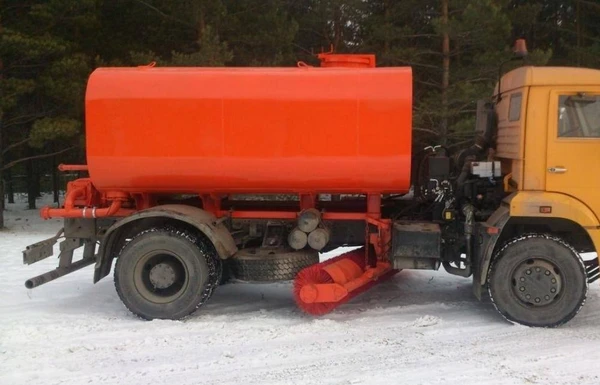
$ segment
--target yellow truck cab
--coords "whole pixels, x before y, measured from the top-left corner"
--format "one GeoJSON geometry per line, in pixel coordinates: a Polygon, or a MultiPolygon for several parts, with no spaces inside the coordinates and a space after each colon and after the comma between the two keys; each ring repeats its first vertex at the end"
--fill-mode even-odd
{"type": "MultiPolygon", "coordinates": [[[[509,266],[512,273],[508,278],[514,290],[504,287],[505,301],[513,301],[513,305],[501,304],[499,310],[510,320],[519,320],[517,301],[544,304],[544,298],[526,298],[529,287],[520,285],[520,281],[529,282],[529,275],[540,269],[549,279],[547,290],[559,292],[566,282],[557,282],[557,264],[548,261],[547,255],[557,254],[551,250],[553,245],[561,245],[577,254],[600,251],[600,177],[597,171],[600,166],[600,70],[578,68],[525,66],[504,74],[495,92],[495,153],[491,155],[501,163],[505,192],[509,193],[497,210],[482,227],[482,251],[474,273],[475,293],[480,298],[482,288],[487,284],[494,302],[503,295],[493,292],[494,260],[507,260],[511,258],[498,258],[510,251],[514,254],[526,253],[529,257],[523,266],[509,266]],[[523,269],[524,276],[519,276],[519,269],[523,269]]],[[[598,279],[598,258],[583,260],[589,283],[598,279]]],[[[539,318],[549,316],[542,311],[539,318]]]]}
{"type": "Polygon", "coordinates": [[[510,171],[512,184],[518,192],[510,198],[511,216],[520,217],[563,218],[574,222],[586,229],[596,248],[600,245],[600,233],[598,217],[600,210],[600,178],[595,176],[594,169],[600,165],[600,70],[573,68],[539,67],[523,67],[506,74],[501,83],[503,87],[501,101],[497,106],[498,126],[496,155],[510,171]],[[544,211],[540,206],[549,206],[544,211]]]}

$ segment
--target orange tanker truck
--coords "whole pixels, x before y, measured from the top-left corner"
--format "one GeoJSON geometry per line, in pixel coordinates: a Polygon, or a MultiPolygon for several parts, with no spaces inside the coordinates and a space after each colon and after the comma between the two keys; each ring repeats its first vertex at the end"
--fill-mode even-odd
{"type": "Polygon", "coordinates": [[[293,280],[294,300],[306,313],[322,315],[403,269],[446,269],[449,273],[473,278],[473,290],[478,299],[487,290],[499,312],[509,321],[532,326],[559,326],[574,317],[585,301],[589,283],[598,279],[598,258],[584,261],[580,254],[600,250],[600,180],[589,171],[600,164],[600,70],[524,66],[503,75],[492,99],[478,104],[473,146],[459,152],[435,144],[412,154],[412,76],[410,68],[376,68],[374,55],[321,54],[322,67],[272,68],[99,68],[91,74],[85,95],[87,165],[62,165],[61,170],[89,171],[89,177],[69,182],[63,208],[42,208],[42,218],[64,218],[64,228],[53,238],[28,246],[23,254],[26,265],[53,255],[53,246],[61,240],[57,269],[25,281],[29,289],[94,263],[94,283],[107,276],[113,267],[116,291],[129,311],[144,319],[182,319],[203,305],[226,277],[249,282],[293,280]],[[355,250],[320,263],[318,253],[342,246],[359,246],[355,250]],[[83,247],[82,259],[74,260],[74,250],[83,247]]]}

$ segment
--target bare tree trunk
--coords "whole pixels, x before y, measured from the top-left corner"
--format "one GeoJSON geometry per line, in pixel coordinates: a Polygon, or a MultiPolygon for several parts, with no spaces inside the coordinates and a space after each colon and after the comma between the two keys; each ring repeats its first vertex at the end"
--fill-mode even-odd
{"type": "Polygon", "coordinates": [[[42,173],[40,169],[40,164],[32,160],[33,177],[32,181],[36,199],[41,197],[41,179],[43,174],[42,173]]]}
{"type": "MultiPolygon", "coordinates": [[[[0,110],[0,229],[4,228],[4,211],[5,207],[4,182],[3,164],[2,147],[2,129],[3,131],[2,123],[3,111],[0,110]]],[[[2,79],[2,62],[0,58],[0,82],[2,79]]],[[[0,100],[2,97],[2,91],[0,86],[0,100]]]]}
{"type": "Polygon", "coordinates": [[[199,44],[202,40],[203,37],[206,30],[206,25],[205,18],[204,9],[201,5],[201,9],[199,10],[197,24],[197,40],[199,44]]]}
{"type": "Polygon", "coordinates": [[[342,14],[340,7],[334,7],[333,22],[334,35],[333,39],[334,51],[338,50],[342,42],[342,14]]]}
{"type": "Polygon", "coordinates": [[[581,32],[581,10],[580,1],[576,0],[576,24],[577,46],[577,56],[576,54],[577,62],[577,66],[581,66],[581,47],[582,43],[581,38],[582,33],[581,32]]]}
{"type": "Polygon", "coordinates": [[[448,4],[449,0],[442,0],[442,14],[443,36],[442,50],[443,56],[442,92],[442,117],[440,131],[441,144],[445,145],[447,143],[448,125],[448,98],[449,78],[450,56],[450,46],[448,26],[448,4]]]}
{"type": "MultiPolygon", "coordinates": [[[[4,186],[4,182],[2,178],[2,169],[0,166],[0,229],[4,228],[4,209],[5,205],[4,186]]],[[[1,126],[0,129],[1,131],[1,126]]]]}
{"type": "MultiPolygon", "coordinates": [[[[391,6],[389,2],[390,1],[386,1],[384,5],[385,7],[385,19],[384,19],[386,23],[390,21],[391,17],[390,18],[391,10],[391,6]]],[[[390,49],[390,40],[389,35],[386,34],[386,37],[384,43],[384,56],[387,57],[389,53],[390,49]]]]}
{"type": "Polygon", "coordinates": [[[56,157],[53,157],[52,168],[52,178],[53,198],[53,202],[58,204],[59,202],[59,182],[58,171],[56,163],[56,157]]]}
{"type": "MultiPolygon", "coordinates": [[[[3,112],[0,108],[0,229],[4,228],[4,212],[5,204],[3,176],[3,167],[4,165],[2,152],[3,146],[2,136],[3,126],[3,112]]],[[[3,79],[3,62],[0,57],[0,83],[3,79]]],[[[3,97],[3,88],[0,84],[0,101],[3,97]]],[[[2,32],[2,25],[0,20],[0,35],[2,32]]]]}
{"type": "Polygon", "coordinates": [[[36,191],[34,180],[33,159],[26,162],[27,185],[28,205],[28,209],[36,209],[36,191]]]}
{"type": "Polygon", "coordinates": [[[15,203],[14,198],[14,183],[12,177],[12,173],[10,169],[9,169],[5,171],[5,193],[7,194],[8,198],[8,202],[9,204],[13,204],[15,203]]]}

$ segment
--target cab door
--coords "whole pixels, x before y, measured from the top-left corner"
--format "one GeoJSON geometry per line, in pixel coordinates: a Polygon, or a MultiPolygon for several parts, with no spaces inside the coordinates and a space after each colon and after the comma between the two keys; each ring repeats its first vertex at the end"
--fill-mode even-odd
{"type": "Polygon", "coordinates": [[[549,118],[546,171],[546,191],[557,192],[572,196],[588,206],[598,217],[600,213],[600,86],[592,89],[564,89],[550,92],[549,118]]]}

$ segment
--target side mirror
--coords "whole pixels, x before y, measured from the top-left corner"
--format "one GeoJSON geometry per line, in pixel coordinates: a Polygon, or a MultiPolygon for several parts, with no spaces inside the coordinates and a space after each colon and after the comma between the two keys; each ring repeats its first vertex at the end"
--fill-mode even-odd
{"type": "Polygon", "coordinates": [[[495,110],[495,104],[484,100],[478,100],[477,105],[476,121],[475,132],[480,145],[485,148],[493,144],[497,123],[497,118],[495,110]]]}

